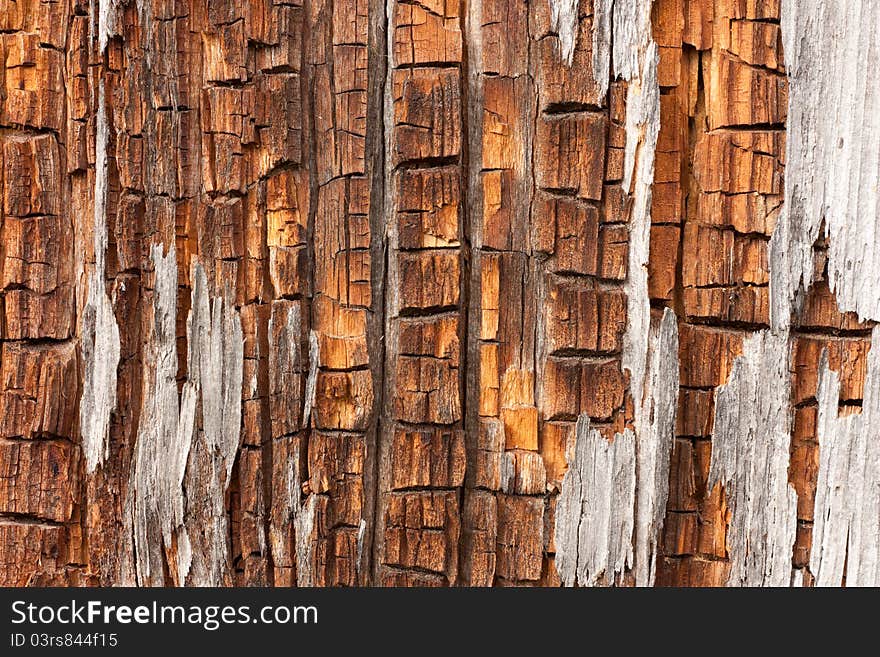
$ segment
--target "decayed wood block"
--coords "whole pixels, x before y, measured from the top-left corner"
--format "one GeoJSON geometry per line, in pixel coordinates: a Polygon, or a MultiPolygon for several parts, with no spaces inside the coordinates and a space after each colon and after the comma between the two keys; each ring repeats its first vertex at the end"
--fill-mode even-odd
{"type": "Polygon", "coordinates": [[[588,113],[571,115],[551,115],[544,118],[538,123],[537,134],[536,170],[537,184],[541,189],[574,193],[579,198],[597,200],[601,199],[604,164],[605,140],[607,119],[603,114],[588,113]]]}
{"type": "Polygon", "coordinates": [[[448,425],[460,420],[459,375],[459,363],[460,346],[458,338],[458,318],[454,316],[441,316],[433,320],[416,319],[401,321],[400,330],[400,355],[397,360],[396,375],[397,394],[395,398],[395,416],[400,420],[412,423],[427,423],[448,425]]]}
{"type": "MultiPolygon", "coordinates": [[[[726,7],[715,15],[713,45],[704,61],[704,76],[710,129],[738,125],[750,126],[781,125],[785,123],[788,103],[786,80],[781,71],[781,37],[779,25],[747,18],[748,13],[733,7],[726,7]]],[[[771,17],[776,18],[769,8],[763,8],[771,17]]]]}
{"type": "MultiPolygon", "coordinates": [[[[603,245],[600,241],[599,209],[592,205],[578,203],[570,199],[554,197],[542,193],[540,198],[539,213],[540,220],[536,227],[536,245],[539,250],[554,257],[554,271],[562,273],[572,273],[596,276],[600,274],[600,250],[603,245]]],[[[602,230],[603,238],[606,233],[602,230]]]]}
{"type": "Polygon", "coordinates": [[[238,463],[237,500],[232,501],[233,515],[230,531],[233,538],[233,560],[238,562],[241,572],[236,579],[236,586],[264,586],[268,583],[267,543],[265,535],[265,506],[261,449],[247,449],[242,451],[238,463]]]}
{"type": "Polygon", "coordinates": [[[498,514],[497,555],[496,572],[497,576],[512,581],[537,581],[541,575],[543,544],[543,522],[544,504],[542,499],[522,496],[500,495],[498,499],[498,514]]]}
{"type": "Polygon", "coordinates": [[[392,488],[396,490],[421,487],[444,488],[458,487],[463,484],[466,463],[463,437],[460,431],[436,429],[412,431],[399,427],[395,432],[391,458],[392,477],[392,488]]]}
{"type": "Polygon", "coordinates": [[[420,169],[403,171],[398,178],[397,205],[397,214],[399,237],[399,245],[401,249],[421,249],[459,246],[459,207],[461,196],[458,170],[453,166],[434,169],[420,169]]]}
{"type": "Polygon", "coordinates": [[[840,374],[840,401],[845,403],[862,399],[867,371],[867,354],[871,346],[871,340],[862,337],[840,339],[804,336],[796,339],[793,348],[793,366],[796,373],[792,392],[794,404],[800,404],[815,398],[818,385],[819,365],[822,352],[826,353],[829,366],[840,374]]]}
{"type": "Polygon", "coordinates": [[[0,581],[5,586],[50,585],[61,585],[69,583],[63,569],[69,558],[68,547],[63,527],[52,525],[22,524],[9,520],[2,520],[0,524],[0,542],[3,546],[0,562],[0,581]]]}
{"type": "Polygon", "coordinates": [[[547,310],[547,345],[552,354],[584,354],[599,355],[619,352],[626,321],[626,297],[621,289],[607,289],[551,278],[546,298],[547,310]]]}
{"type": "Polygon", "coordinates": [[[373,391],[370,372],[366,370],[358,370],[350,372],[341,372],[318,370],[315,387],[315,401],[313,421],[316,427],[324,429],[355,430],[365,430],[369,420],[368,414],[372,406],[373,391]]]}
{"type": "Polygon", "coordinates": [[[784,133],[776,131],[719,131],[707,133],[697,145],[695,153],[695,179],[704,192],[725,192],[729,194],[755,192],[766,194],[779,194],[782,190],[782,155],[784,151],[784,133]]]}
{"type": "Polygon", "coordinates": [[[462,52],[461,23],[459,15],[459,4],[447,0],[443,0],[424,5],[400,2],[394,3],[394,14],[389,24],[393,31],[393,49],[395,62],[399,66],[432,64],[461,61],[462,52]]]}
{"type": "Polygon", "coordinates": [[[618,361],[612,360],[585,360],[575,358],[549,358],[546,364],[543,384],[546,416],[555,419],[572,419],[583,413],[598,421],[609,421],[617,410],[623,409],[626,382],[618,361]]]}
{"type": "Polygon", "coordinates": [[[396,138],[395,163],[458,156],[461,148],[461,95],[460,76],[457,70],[443,69],[419,69],[395,70],[392,81],[392,89],[394,101],[394,117],[396,138]]]}
{"type": "Polygon", "coordinates": [[[77,447],[65,440],[3,440],[0,444],[0,478],[4,483],[0,493],[0,513],[16,514],[62,523],[71,519],[77,492],[76,482],[79,476],[79,455],[77,447]]]}
{"type": "Polygon", "coordinates": [[[385,528],[385,565],[415,568],[446,575],[448,581],[455,581],[458,557],[458,544],[460,525],[457,495],[451,492],[427,491],[396,493],[390,495],[386,509],[385,528]]]}
{"type": "Polygon", "coordinates": [[[4,72],[3,93],[0,102],[0,122],[4,125],[19,125],[39,129],[61,130],[64,122],[64,85],[63,81],[64,57],[61,51],[51,46],[49,41],[42,41],[40,34],[13,33],[0,36],[0,51],[4,72]]]}
{"type": "Polygon", "coordinates": [[[78,407],[76,396],[78,374],[75,347],[71,344],[58,347],[41,345],[30,346],[22,343],[6,343],[2,349],[0,371],[2,378],[0,392],[0,431],[4,437],[38,438],[43,436],[73,439],[78,407]]]}

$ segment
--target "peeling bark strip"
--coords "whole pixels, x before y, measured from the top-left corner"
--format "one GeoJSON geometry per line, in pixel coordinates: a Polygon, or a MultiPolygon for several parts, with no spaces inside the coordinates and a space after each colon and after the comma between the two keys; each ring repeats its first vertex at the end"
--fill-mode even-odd
{"type": "Polygon", "coordinates": [[[155,246],[150,250],[155,274],[151,329],[143,374],[143,403],[133,458],[126,505],[126,530],[133,535],[134,580],[139,585],[164,585],[165,549],[172,545],[172,537],[177,538],[178,550],[167,559],[173,582],[182,582],[190,566],[191,553],[183,527],[185,508],[182,487],[192,439],[196,399],[192,384],[186,386],[184,414],[181,418],[176,380],[177,362],[174,327],[177,302],[177,275],[176,254],[174,249],[164,256],[162,246],[155,246]]]}
{"type": "Polygon", "coordinates": [[[549,0],[551,11],[551,27],[558,34],[560,53],[562,58],[569,67],[572,65],[579,28],[579,0],[549,0]]]}
{"type": "Polygon", "coordinates": [[[630,390],[635,406],[636,432],[647,430],[642,407],[649,345],[650,307],[647,266],[649,261],[652,187],[654,178],[656,149],[660,123],[660,94],[657,72],[659,58],[656,44],[651,37],[651,1],[615,3],[613,17],[613,74],[627,81],[626,124],[622,187],[625,193],[632,193],[628,266],[624,290],[627,300],[627,326],[623,344],[622,365],[630,374],[630,390]]]}
{"type": "Polygon", "coordinates": [[[875,328],[872,335],[872,345],[868,360],[863,404],[860,413],[853,409],[843,409],[850,414],[840,417],[838,405],[841,391],[840,375],[829,368],[827,354],[823,354],[820,366],[818,390],[818,407],[819,470],[815,502],[813,538],[810,568],[817,586],[880,586],[880,452],[880,445],[876,439],[876,428],[880,423],[880,328],[875,328]]]}
{"type": "Polygon", "coordinates": [[[655,321],[649,336],[648,367],[641,410],[637,415],[636,459],[636,497],[634,546],[635,582],[636,586],[653,586],[656,574],[656,561],[667,505],[669,489],[669,471],[679,394],[679,341],[677,319],[674,312],[667,308],[659,322],[655,321]]]}
{"type": "Polygon", "coordinates": [[[788,478],[791,426],[789,356],[790,350],[787,333],[777,336],[762,330],[743,342],[743,355],[735,360],[728,383],[720,387],[716,393],[711,465],[709,475],[709,487],[721,484],[726,492],[730,511],[730,528],[727,544],[731,562],[728,586],[789,586],[792,580],[791,556],[795,538],[797,514],[797,495],[788,478]]]}
{"type": "Polygon", "coordinates": [[[589,427],[589,417],[582,415],[578,421],[574,452],[563,480],[555,518],[556,565],[565,586],[622,583],[625,572],[634,568],[636,586],[650,586],[654,582],[656,553],[667,503],[669,464],[678,394],[678,340],[676,317],[668,309],[650,335],[651,349],[650,365],[646,384],[645,417],[649,419],[637,436],[629,428],[609,441],[598,431],[589,427]]]}
{"type": "Polygon", "coordinates": [[[800,310],[814,276],[812,248],[823,224],[830,243],[828,253],[829,284],[841,310],[855,312],[860,319],[880,320],[880,187],[876,184],[880,165],[880,82],[872,65],[880,56],[880,6],[872,0],[856,0],[844,3],[821,0],[805,3],[783,0],[781,22],[787,71],[790,81],[785,202],[771,244],[772,308],[774,329],[787,327],[792,310],[800,310]]]}
{"type": "MultiPolygon", "coordinates": [[[[243,340],[240,316],[236,308],[221,297],[209,298],[206,275],[198,262],[193,261],[190,277],[193,283],[190,315],[187,320],[188,376],[181,395],[179,432],[183,431],[179,438],[186,441],[192,430],[192,440],[184,478],[185,502],[185,529],[192,555],[190,568],[181,567],[179,574],[181,583],[198,586],[217,586],[231,583],[225,496],[241,440],[241,400],[243,361],[243,340]],[[201,411],[193,425],[192,414],[199,406],[201,411]]],[[[185,546],[178,544],[179,562],[184,564],[189,560],[185,546]]]]}
{"type": "Polygon", "coordinates": [[[601,582],[608,584],[620,583],[625,570],[631,568],[633,563],[633,514],[636,486],[636,450],[634,433],[628,430],[609,441],[597,430],[590,428],[589,416],[581,416],[577,422],[575,452],[562,483],[562,489],[556,509],[555,537],[557,550],[556,562],[563,584],[568,585],[592,586],[601,582]]]}
{"type": "Polygon", "coordinates": [[[205,273],[200,264],[193,261],[191,307],[187,322],[187,377],[179,397],[175,378],[177,370],[175,323],[177,300],[177,268],[175,250],[163,255],[161,246],[154,246],[151,253],[155,271],[155,293],[150,353],[144,367],[144,409],[136,444],[126,517],[134,537],[136,583],[140,585],[175,585],[218,586],[230,583],[225,496],[241,437],[241,396],[243,357],[243,341],[239,313],[220,298],[209,299],[205,273]],[[166,583],[163,571],[166,564],[172,580],[166,583]]]}
{"type": "Polygon", "coordinates": [[[95,262],[89,276],[88,296],[81,323],[83,371],[83,389],[80,405],[80,421],[83,449],[87,472],[91,473],[107,457],[110,414],[116,409],[117,367],[120,355],[120,338],[115,316],[105,288],[107,237],[106,207],[107,203],[107,165],[108,132],[104,83],[99,84],[96,135],[96,154],[93,237],[95,262]]]}

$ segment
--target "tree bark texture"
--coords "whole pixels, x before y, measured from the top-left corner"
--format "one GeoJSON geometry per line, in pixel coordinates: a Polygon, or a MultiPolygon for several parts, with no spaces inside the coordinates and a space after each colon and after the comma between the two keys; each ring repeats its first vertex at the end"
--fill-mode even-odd
{"type": "Polygon", "coordinates": [[[862,0],[0,0],[0,585],[550,586],[625,585],[879,585],[880,571],[880,351],[870,348],[880,310],[880,83],[871,69],[880,56],[880,5],[862,0]]]}

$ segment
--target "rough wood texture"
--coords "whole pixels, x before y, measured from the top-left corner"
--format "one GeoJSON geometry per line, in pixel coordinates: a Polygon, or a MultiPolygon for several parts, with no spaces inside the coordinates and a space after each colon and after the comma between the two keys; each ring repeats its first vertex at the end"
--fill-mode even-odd
{"type": "Polygon", "coordinates": [[[565,585],[877,585],[880,565],[875,430],[880,389],[874,325],[880,320],[878,164],[878,10],[870,1],[742,0],[335,0],[221,2],[80,0],[0,3],[0,585],[550,586],[565,585]]]}

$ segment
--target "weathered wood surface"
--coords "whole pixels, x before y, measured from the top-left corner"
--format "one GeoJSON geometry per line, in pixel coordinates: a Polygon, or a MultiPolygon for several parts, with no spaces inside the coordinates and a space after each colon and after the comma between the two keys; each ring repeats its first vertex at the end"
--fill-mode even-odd
{"type": "Polygon", "coordinates": [[[880,581],[880,497],[876,433],[880,416],[880,364],[872,345],[880,295],[880,206],[877,195],[880,86],[869,70],[879,45],[876,3],[787,0],[335,0],[212,2],[201,0],[0,0],[0,584],[5,585],[548,586],[565,585],[877,585],[880,581]]]}

